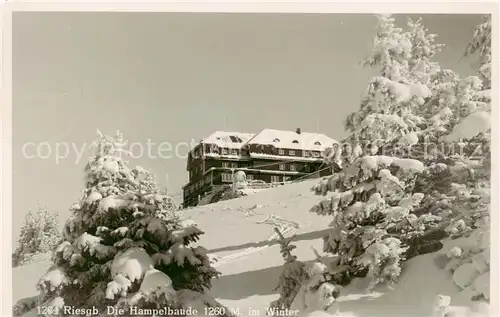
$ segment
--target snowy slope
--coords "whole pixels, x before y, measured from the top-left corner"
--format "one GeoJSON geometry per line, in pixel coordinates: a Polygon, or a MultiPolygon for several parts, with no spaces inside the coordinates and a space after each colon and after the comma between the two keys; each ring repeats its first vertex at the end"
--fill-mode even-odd
{"type": "Polygon", "coordinates": [[[31,297],[37,295],[36,287],[36,283],[40,277],[42,277],[50,267],[51,263],[49,256],[48,255],[44,258],[42,258],[38,261],[34,261],[28,264],[14,268],[12,271],[13,273],[13,291],[12,295],[14,304],[21,299],[31,297]]]}
{"type": "MultiPolygon", "coordinates": [[[[275,240],[273,225],[279,226],[286,235],[297,234],[294,253],[303,261],[309,261],[315,259],[311,246],[322,250],[322,237],[331,219],[309,213],[309,209],[322,198],[313,194],[309,189],[319,180],[311,180],[300,183],[292,184],[260,192],[250,196],[186,210],[183,215],[196,221],[206,234],[202,236],[200,244],[209,250],[210,255],[217,260],[215,267],[222,273],[221,277],[213,282],[212,295],[224,304],[233,309],[239,309],[241,316],[248,316],[250,309],[259,311],[261,316],[265,316],[265,310],[271,301],[278,297],[272,290],[276,285],[283,261],[275,240]]],[[[452,281],[450,274],[438,268],[434,261],[435,254],[427,254],[413,259],[407,262],[399,284],[393,290],[379,289],[374,293],[369,294],[364,291],[362,280],[358,280],[343,289],[336,309],[341,316],[372,316],[376,317],[405,316],[429,316],[435,296],[439,294],[452,296],[452,305],[469,306],[473,304],[464,296],[458,296],[459,289],[452,281]]],[[[45,273],[50,263],[46,260],[13,269],[14,301],[36,295],[35,284],[38,278],[45,273]]]]}
{"type": "Polygon", "coordinates": [[[250,247],[267,245],[266,240],[272,236],[274,239],[273,223],[291,227],[299,223],[299,228],[293,231],[299,234],[323,229],[327,227],[329,220],[308,212],[312,205],[320,201],[321,197],[313,195],[310,189],[318,180],[310,180],[299,183],[291,184],[259,192],[252,195],[186,210],[183,215],[193,219],[206,234],[202,238],[200,244],[218,254],[232,253],[250,247]],[[273,214],[278,218],[268,218],[267,223],[260,223],[273,214]]]}

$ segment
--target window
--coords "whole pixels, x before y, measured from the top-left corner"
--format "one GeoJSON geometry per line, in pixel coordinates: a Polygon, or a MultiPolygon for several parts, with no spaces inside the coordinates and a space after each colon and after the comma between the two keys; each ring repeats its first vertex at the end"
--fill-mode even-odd
{"type": "Polygon", "coordinates": [[[225,182],[232,182],[232,174],[227,173],[223,173],[222,175],[221,173],[222,179],[222,181],[225,182]]]}
{"type": "Polygon", "coordinates": [[[313,151],[313,157],[319,157],[320,155],[320,153],[315,151],[314,153],[313,151]]]}
{"type": "Polygon", "coordinates": [[[221,151],[223,155],[227,155],[228,153],[228,149],[224,148],[222,148],[221,151]]]}
{"type": "Polygon", "coordinates": [[[295,150],[289,150],[289,155],[294,156],[295,154],[295,150]]]}
{"type": "Polygon", "coordinates": [[[219,151],[219,149],[217,145],[211,144],[210,143],[208,152],[214,153],[218,153],[219,151]]]}
{"type": "Polygon", "coordinates": [[[304,157],[309,157],[310,156],[310,152],[308,151],[304,151],[303,154],[304,157]]]}
{"type": "Polygon", "coordinates": [[[205,178],[205,184],[209,184],[210,182],[210,178],[208,174],[205,178]]]}
{"type": "Polygon", "coordinates": [[[246,178],[249,182],[250,181],[254,180],[254,175],[250,175],[252,174],[248,175],[247,174],[246,178]]]}
{"type": "Polygon", "coordinates": [[[290,170],[292,171],[296,171],[296,165],[294,164],[290,164],[290,170]]]}
{"type": "Polygon", "coordinates": [[[238,167],[238,163],[234,162],[232,163],[231,164],[232,169],[233,168],[237,168],[238,167]]]}
{"type": "Polygon", "coordinates": [[[282,155],[286,154],[285,153],[284,149],[279,148],[281,149],[279,149],[279,154],[282,155]]]}
{"type": "Polygon", "coordinates": [[[284,171],[285,169],[285,164],[279,164],[279,170],[284,171]]]}
{"type": "Polygon", "coordinates": [[[318,141],[317,141],[313,144],[319,146],[322,144],[318,141]]]}
{"type": "Polygon", "coordinates": [[[280,139],[278,138],[276,138],[272,141],[275,143],[280,142],[280,139]]]}
{"type": "Polygon", "coordinates": [[[293,140],[292,143],[298,144],[300,142],[297,140],[293,140]]]}
{"type": "Polygon", "coordinates": [[[310,172],[310,168],[309,164],[307,164],[304,166],[305,172],[310,172]]]}
{"type": "Polygon", "coordinates": [[[238,155],[238,150],[236,149],[232,149],[231,152],[232,155],[238,155]]]}
{"type": "Polygon", "coordinates": [[[271,181],[272,183],[276,183],[281,182],[280,176],[274,175],[271,176],[271,181]]]}
{"type": "Polygon", "coordinates": [[[230,138],[232,142],[237,143],[241,143],[243,142],[242,139],[236,136],[231,136],[233,135],[229,136],[229,138],[230,138]]]}
{"type": "Polygon", "coordinates": [[[225,168],[230,168],[231,167],[231,163],[229,162],[223,162],[222,164],[224,165],[221,165],[225,168]]]}

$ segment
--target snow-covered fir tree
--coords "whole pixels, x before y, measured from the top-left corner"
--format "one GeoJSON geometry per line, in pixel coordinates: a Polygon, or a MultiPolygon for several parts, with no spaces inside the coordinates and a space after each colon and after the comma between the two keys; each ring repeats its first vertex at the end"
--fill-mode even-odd
{"type": "MultiPolygon", "coordinates": [[[[381,67],[381,74],[370,82],[359,111],[348,116],[345,127],[352,133],[342,145],[337,145],[325,152],[325,160],[336,165],[341,171],[314,187],[317,194],[328,195],[327,199],[312,208],[313,212],[326,215],[333,215],[332,230],[324,240],[324,251],[338,255],[339,261],[332,278],[336,283],[348,283],[353,276],[362,276],[367,273],[371,278],[371,287],[381,282],[395,283],[401,271],[400,262],[416,255],[436,251],[442,247],[440,240],[450,235],[455,236],[469,234],[478,224],[488,220],[490,158],[489,115],[491,102],[479,76],[462,77],[450,70],[443,70],[431,59],[443,46],[435,43],[435,35],[428,34],[420,20],[407,22],[407,31],[396,28],[392,18],[383,15],[379,20],[379,31],[374,42],[375,47],[366,65],[381,67]]],[[[487,41],[476,39],[487,37],[489,23],[485,22],[476,28],[475,41],[482,43],[481,52],[490,52],[487,41]]]]}
{"type": "Polygon", "coordinates": [[[58,217],[57,213],[51,211],[46,207],[39,205],[38,206],[36,211],[30,210],[26,216],[18,239],[17,246],[12,256],[12,260],[13,268],[27,262],[35,256],[50,252],[60,241],[61,235],[58,223],[58,217]]]}
{"type": "Polygon", "coordinates": [[[357,158],[341,171],[326,179],[314,188],[318,194],[329,195],[323,201],[313,207],[310,211],[323,215],[333,215],[333,220],[330,224],[331,230],[324,240],[323,251],[339,256],[334,268],[330,273],[333,282],[347,285],[352,277],[369,275],[372,281],[370,288],[382,282],[396,283],[401,271],[400,264],[418,234],[439,219],[423,216],[417,217],[412,212],[422,199],[424,195],[412,192],[416,176],[423,171],[424,167],[420,161],[409,159],[378,155],[372,156],[366,155],[357,158]]]}
{"type": "MultiPolygon", "coordinates": [[[[362,101],[360,110],[348,116],[345,127],[353,133],[347,140],[349,146],[338,146],[331,149],[326,158],[340,167],[347,164],[343,171],[318,188],[318,192],[324,194],[328,191],[333,191],[335,195],[312,209],[319,213],[334,214],[333,231],[329,238],[331,247],[325,240],[325,251],[340,254],[342,264],[342,255],[346,255],[349,265],[346,270],[352,270],[352,258],[363,257],[358,263],[368,267],[374,281],[393,280],[399,273],[398,265],[404,254],[402,243],[409,249],[406,255],[415,255],[416,247],[412,250],[408,232],[418,232],[426,229],[425,221],[431,223],[442,220],[439,215],[410,214],[424,197],[424,193],[414,192],[413,188],[418,175],[411,176],[410,183],[401,179],[405,172],[397,171],[395,175],[387,168],[402,159],[393,156],[414,157],[415,151],[395,153],[393,145],[410,147],[419,144],[430,132],[441,131],[450,141],[456,129],[449,136],[445,133],[454,127],[445,120],[455,117],[457,122],[469,113],[463,111],[464,106],[479,100],[473,94],[479,87],[475,78],[457,79],[453,72],[442,71],[431,59],[443,46],[435,43],[435,35],[428,34],[420,20],[407,22],[408,32],[394,27],[394,19],[383,15],[379,20],[380,32],[376,35],[374,51],[366,64],[380,67],[382,75],[372,80],[362,101]],[[399,188],[409,196],[400,196],[399,200],[415,199],[410,205],[400,208],[396,223],[387,227],[385,197],[379,193],[366,191],[366,186],[372,190],[383,177],[391,179],[394,183],[406,185],[399,188]],[[371,220],[369,224],[384,230],[378,232],[377,242],[368,247],[360,236],[364,236],[364,219],[370,212],[351,224],[351,229],[358,228],[358,235],[352,235],[338,218],[348,218],[367,208],[371,211],[370,201],[377,205],[380,212],[378,222],[371,220]],[[430,106],[437,101],[437,105],[429,111],[430,106]],[[441,98],[443,94],[449,94],[447,99],[441,98]],[[448,112],[439,103],[446,104],[448,112]],[[385,162],[379,167],[376,161],[385,162]],[[385,261],[387,268],[379,265],[385,261]],[[382,239],[389,232],[391,237],[382,239]],[[426,110],[434,116],[426,115],[426,110]],[[350,242],[342,246],[342,241],[350,242]],[[384,202],[378,205],[381,197],[384,202]],[[348,198],[343,198],[345,191],[348,198]],[[440,79],[448,80],[443,83],[440,79]]],[[[388,203],[389,209],[399,205],[398,199],[394,200],[394,195],[388,195],[393,201],[388,203]]],[[[420,161],[411,161],[421,167],[420,172],[429,171],[420,161]]],[[[417,149],[417,159],[426,158],[425,152],[417,149]]],[[[469,106],[474,111],[478,107],[469,106]]]]}
{"type": "Polygon", "coordinates": [[[450,230],[455,231],[460,229],[462,235],[473,230],[475,221],[488,216],[490,178],[491,168],[491,130],[490,126],[491,106],[490,90],[491,74],[484,71],[485,65],[491,62],[491,38],[487,39],[491,31],[491,21],[486,17],[485,22],[477,26],[475,30],[473,40],[467,49],[466,55],[476,52],[480,53],[481,64],[477,76],[470,76],[462,78],[450,71],[444,76],[446,79],[437,84],[434,95],[427,103],[428,109],[434,109],[435,113],[428,117],[427,127],[423,132],[426,136],[426,140],[441,147],[436,149],[437,155],[427,152],[428,163],[426,170],[417,182],[417,189],[427,194],[421,208],[435,212],[443,212],[450,213],[449,217],[454,224],[450,224],[450,230]]]}
{"type": "Polygon", "coordinates": [[[281,275],[279,277],[278,285],[274,290],[279,292],[279,298],[272,302],[268,311],[268,315],[273,316],[280,316],[289,309],[306,277],[305,265],[302,261],[297,261],[297,257],[291,253],[297,247],[291,243],[295,236],[285,238],[279,230],[280,229],[274,228],[279,237],[280,251],[285,262],[283,266],[281,275]]]}
{"type": "MultiPolygon", "coordinates": [[[[445,229],[451,236],[462,241],[455,247],[446,251],[447,262],[445,270],[451,273],[455,284],[472,296],[472,300],[484,302],[490,300],[490,206],[491,153],[490,149],[491,137],[490,119],[491,111],[491,100],[488,95],[491,88],[491,75],[490,71],[491,55],[491,16],[487,16],[484,21],[475,28],[473,39],[467,50],[466,54],[479,53],[480,63],[477,75],[466,78],[468,85],[462,85],[458,90],[457,106],[453,108],[456,120],[451,124],[451,132],[442,137],[449,143],[454,142],[459,145],[460,151],[456,152],[451,156],[447,165],[437,163],[434,167],[438,175],[433,181],[440,186],[441,190],[430,198],[440,197],[434,200],[429,199],[428,204],[431,208],[442,208],[447,210],[451,215],[445,229]]],[[[430,171],[427,176],[432,175],[430,171]]]]}
{"type": "Polygon", "coordinates": [[[442,45],[435,43],[435,36],[426,32],[420,21],[408,21],[409,32],[396,27],[394,18],[383,14],[379,19],[378,32],[374,40],[374,48],[369,58],[363,64],[380,70],[380,75],[373,78],[369,83],[361,102],[360,109],[347,116],[346,123],[346,128],[351,134],[343,143],[348,145],[347,151],[351,152],[357,144],[361,144],[366,154],[385,154],[389,151],[386,146],[396,142],[411,145],[417,142],[415,132],[420,130],[423,119],[419,109],[432,94],[429,84],[431,75],[438,70],[437,64],[430,59],[441,49],[442,45]]]}
{"type": "Polygon", "coordinates": [[[130,168],[122,158],[126,153],[124,149],[126,143],[119,132],[114,138],[99,133],[96,155],[90,159],[85,169],[85,188],[82,198],[71,207],[72,215],[64,227],[63,241],[53,253],[53,265],[37,284],[40,291],[39,306],[53,308],[47,315],[69,315],[73,313],[64,311],[64,307],[87,308],[97,307],[99,316],[107,316],[106,307],[124,308],[126,315],[150,316],[155,314],[155,309],[172,309],[157,314],[169,316],[186,316],[194,314],[188,309],[196,309],[199,315],[206,315],[205,307],[215,308],[219,316],[229,316],[230,312],[205,293],[211,286],[211,280],[219,274],[210,264],[204,247],[190,247],[191,243],[197,241],[203,232],[192,222],[181,220],[174,212],[170,198],[159,190],[151,173],[140,167],[130,168]]]}
{"type": "Polygon", "coordinates": [[[475,28],[472,40],[469,44],[466,49],[465,55],[471,55],[477,52],[480,56],[480,65],[478,73],[483,83],[483,89],[491,89],[491,61],[492,57],[491,55],[492,19],[492,15],[485,15],[482,23],[477,25],[475,28]]]}

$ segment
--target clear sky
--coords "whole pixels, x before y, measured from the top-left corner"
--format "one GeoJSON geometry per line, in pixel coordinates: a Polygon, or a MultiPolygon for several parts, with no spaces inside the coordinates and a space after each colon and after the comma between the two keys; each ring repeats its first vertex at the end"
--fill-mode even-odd
{"type": "MultiPolygon", "coordinates": [[[[179,148],[179,157],[163,158],[158,157],[158,143],[167,142],[175,148],[176,144],[196,141],[216,130],[256,132],[264,128],[293,129],[298,127],[310,132],[320,131],[335,139],[344,138],[343,120],[348,113],[358,109],[360,97],[375,71],[363,68],[358,64],[370,52],[376,18],[370,15],[340,14],[225,14],[203,13],[45,13],[15,12],[13,18],[13,233],[16,239],[25,214],[39,202],[60,213],[63,220],[69,216],[68,208],[80,197],[83,186],[83,168],[89,153],[85,152],[78,163],[78,153],[94,140],[97,127],[104,133],[114,133],[118,128],[129,141],[143,144],[144,156],[131,160],[131,165],[141,165],[155,173],[161,186],[167,186],[171,194],[177,194],[187,179],[185,155],[188,148],[179,148]],[[152,155],[146,155],[148,139],[157,145],[150,145],[152,155]],[[57,143],[60,155],[68,157],[56,160],[57,143]],[[36,158],[38,144],[41,151],[36,158]]],[[[430,32],[439,34],[438,41],[447,45],[437,58],[443,67],[454,69],[463,75],[473,74],[471,59],[460,59],[475,26],[481,19],[476,15],[423,15],[423,21],[430,32]]],[[[139,157],[139,147],[132,151],[139,157]]]]}

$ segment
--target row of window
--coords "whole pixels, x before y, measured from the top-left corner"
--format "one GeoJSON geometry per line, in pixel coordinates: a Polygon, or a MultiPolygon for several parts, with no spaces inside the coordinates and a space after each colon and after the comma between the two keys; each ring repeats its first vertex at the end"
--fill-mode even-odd
{"type": "Polygon", "coordinates": [[[238,167],[238,163],[236,162],[222,162],[222,167],[227,168],[236,168],[238,167]]]}
{"type": "MultiPolygon", "coordinates": [[[[279,165],[279,170],[282,171],[286,171],[287,169],[287,165],[289,166],[289,170],[292,171],[297,171],[297,165],[292,163],[289,164],[281,163],[279,165]]],[[[304,167],[304,171],[306,172],[310,172],[310,166],[307,164],[305,164],[304,167]]]]}
{"type": "MultiPolygon", "coordinates": [[[[232,182],[233,180],[233,174],[229,173],[222,173],[221,175],[223,183],[224,182],[232,182]]],[[[249,181],[254,180],[254,175],[248,174],[250,175],[246,175],[246,180],[249,181]]]]}
{"type": "MultiPolygon", "coordinates": [[[[276,138],[274,139],[273,140],[274,143],[279,143],[280,141],[280,139],[278,138],[276,138]]],[[[321,143],[318,141],[317,141],[313,143],[315,144],[313,145],[320,146],[321,146],[321,143]]],[[[300,142],[297,140],[293,140],[292,143],[297,144],[300,142]]]]}
{"type": "MultiPolygon", "coordinates": [[[[221,148],[220,151],[221,151],[221,155],[240,155],[239,150],[235,149],[221,148]]],[[[320,152],[318,151],[303,151],[303,156],[306,157],[320,157],[320,152]]],[[[278,151],[279,155],[285,155],[287,150],[280,148],[279,147],[278,151]]],[[[296,155],[296,151],[292,149],[290,149],[287,154],[290,156],[294,156],[296,155]]]]}
{"type": "Polygon", "coordinates": [[[190,179],[194,176],[200,174],[202,171],[202,166],[200,165],[196,165],[194,166],[193,166],[190,172],[190,179]]]}
{"type": "MultiPolygon", "coordinates": [[[[286,170],[286,164],[282,163],[280,164],[279,165],[279,170],[284,171],[286,170]]],[[[296,171],[296,165],[294,164],[289,164],[290,171],[296,171]]]]}
{"type": "Polygon", "coordinates": [[[206,175],[203,180],[201,180],[193,184],[192,184],[185,189],[186,195],[188,195],[203,187],[205,185],[207,185],[211,183],[211,179],[212,175],[210,174],[208,175],[206,175]]]}
{"type": "MultiPolygon", "coordinates": [[[[240,155],[240,153],[238,149],[232,149],[224,148],[220,148],[220,154],[223,155],[240,155]]],[[[197,147],[192,153],[192,157],[195,158],[197,158],[201,156],[202,152],[202,148],[201,147],[197,147]]],[[[207,149],[207,153],[208,152],[216,153],[218,148],[218,147],[215,146],[211,149],[207,149]]]]}
{"type": "MultiPolygon", "coordinates": [[[[202,188],[205,184],[206,185],[210,184],[212,175],[210,174],[211,175],[207,175],[204,179],[192,184],[185,189],[185,194],[186,196],[197,191],[197,190],[202,188]]],[[[221,176],[222,182],[231,182],[232,184],[233,178],[233,174],[231,173],[222,173],[221,176]]],[[[282,182],[282,177],[278,175],[271,175],[271,182],[273,183],[277,183],[282,182]]],[[[246,177],[247,181],[251,181],[254,180],[254,175],[248,174],[246,177]]]]}
{"type": "Polygon", "coordinates": [[[235,155],[239,155],[239,151],[236,149],[230,149],[230,150],[226,148],[221,148],[221,154],[224,155],[230,155],[228,154],[235,155]]]}
{"type": "MultiPolygon", "coordinates": [[[[320,152],[316,151],[303,151],[303,156],[306,157],[320,157],[320,152]]],[[[294,156],[296,155],[296,151],[294,150],[288,150],[288,155],[290,156],[294,156]]],[[[285,155],[285,149],[281,149],[281,147],[278,151],[279,155],[285,155]]]]}

